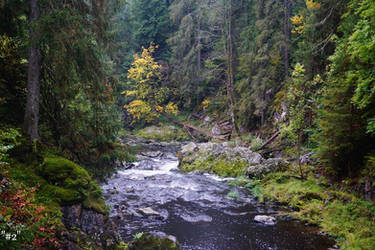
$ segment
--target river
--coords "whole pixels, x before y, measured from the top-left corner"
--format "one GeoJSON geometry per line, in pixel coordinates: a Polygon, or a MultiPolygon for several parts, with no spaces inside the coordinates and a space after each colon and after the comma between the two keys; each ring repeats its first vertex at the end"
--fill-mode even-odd
{"type": "Polygon", "coordinates": [[[124,241],[131,241],[135,234],[141,232],[160,231],[176,237],[184,250],[220,250],[265,249],[326,249],[334,245],[333,241],[319,234],[316,227],[308,226],[298,221],[276,216],[277,220],[276,225],[269,226],[254,222],[254,215],[278,215],[282,209],[278,206],[272,203],[261,204],[244,189],[228,185],[227,180],[210,174],[191,173],[187,174],[178,171],[178,160],[176,155],[179,145],[143,143],[143,151],[137,157],[137,161],[131,168],[118,171],[102,185],[107,202],[111,207],[110,215],[117,224],[121,235],[124,241]],[[237,194],[229,198],[228,193],[237,194]]]}

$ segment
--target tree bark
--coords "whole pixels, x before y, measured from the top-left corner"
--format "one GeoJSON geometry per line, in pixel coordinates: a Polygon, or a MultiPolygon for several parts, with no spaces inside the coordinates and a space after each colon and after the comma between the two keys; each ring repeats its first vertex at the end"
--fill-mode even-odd
{"type": "Polygon", "coordinates": [[[276,138],[277,138],[280,133],[280,131],[278,131],[274,134],[262,145],[261,146],[259,149],[260,150],[267,146],[269,144],[276,138]]]}
{"type": "Polygon", "coordinates": [[[40,91],[40,82],[41,60],[41,54],[39,45],[38,41],[38,35],[33,26],[39,17],[39,10],[37,0],[30,0],[30,39],[29,62],[28,69],[27,92],[27,101],[25,110],[24,123],[25,128],[32,142],[39,137],[38,129],[39,115],[40,91]]]}
{"type": "Polygon", "coordinates": [[[198,76],[200,76],[201,66],[201,12],[200,1],[198,1],[198,5],[197,20],[197,62],[198,76]]]}
{"type": "Polygon", "coordinates": [[[228,0],[227,2],[228,6],[226,6],[227,11],[226,12],[227,25],[226,29],[227,37],[226,47],[227,65],[227,77],[226,86],[228,103],[231,119],[232,124],[234,129],[235,130],[231,133],[236,132],[239,137],[240,133],[236,122],[234,104],[234,89],[233,85],[234,83],[233,60],[233,50],[232,27],[232,0],[228,0]]]}
{"type": "Polygon", "coordinates": [[[291,9],[291,4],[290,0],[283,0],[284,16],[284,35],[285,39],[284,52],[284,58],[285,76],[288,77],[289,75],[289,56],[290,52],[289,50],[289,46],[291,35],[291,27],[290,23],[291,13],[292,7],[291,9]]]}

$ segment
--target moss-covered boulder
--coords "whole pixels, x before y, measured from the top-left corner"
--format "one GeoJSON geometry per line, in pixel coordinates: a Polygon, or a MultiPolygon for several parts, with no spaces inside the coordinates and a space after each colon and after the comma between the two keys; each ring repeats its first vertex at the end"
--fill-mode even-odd
{"type": "Polygon", "coordinates": [[[83,206],[101,213],[105,213],[106,211],[105,203],[103,198],[101,189],[97,183],[93,180],[85,169],[77,164],[73,163],[73,162],[61,157],[47,157],[41,165],[37,169],[37,173],[45,179],[48,184],[42,186],[43,191],[48,193],[61,205],[70,205],[79,203],[83,203],[83,206]]]}
{"type": "Polygon", "coordinates": [[[146,233],[142,234],[142,236],[137,239],[136,239],[129,244],[129,250],[161,250],[159,249],[168,250],[177,250],[181,249],[181,248],[176,240],[174,236],[170,236],[165,234],[166,233],[158,232],[154,232],[150,233],[146,233]]]}
{"type": "Polygon", "coordinates": [[[215,173],[221,176],[237,176],[244,175],[249,166],[256,164],[260,164],[264,160],[260,154],[252,151],[247,148],[238,146],[236,147],[231,147],[224,143],[215,143],[211,142],[203,143],[196,143],[192,142],[180,148],[182,149],[178,154],[181,169],[186,172],[199,170],[198,171],[215,173]]]}
{"type": "Polygon", "coordinates": [[[189,136],[180,128],[170,125],[161,125],[159,126],[150,126],[142,129],[136,132],[136,136],[145,139],[149,139],[161,141],[185,141],[189,139],[189,136]]]}

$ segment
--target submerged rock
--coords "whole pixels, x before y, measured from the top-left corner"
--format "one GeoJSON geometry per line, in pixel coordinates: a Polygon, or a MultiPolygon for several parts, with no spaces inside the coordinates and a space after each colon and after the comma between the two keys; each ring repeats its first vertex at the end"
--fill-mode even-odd
{"type": "Polygon", "coordinates": [[[254,217],[254,221],[267,225],[275,225],[276,223],[276,218],[271,216],[261,215],[257,215],[254,217]]]}
{"type": "Polygon", "coordinates": [[[200,215],[192,216],[187,214],[183,214],[182,216],[181,214],[181,218],[186,221],[195,224],[201,224],[208,223],[212,222],[212,217],[211,217],[207,215],[200,215]]]}

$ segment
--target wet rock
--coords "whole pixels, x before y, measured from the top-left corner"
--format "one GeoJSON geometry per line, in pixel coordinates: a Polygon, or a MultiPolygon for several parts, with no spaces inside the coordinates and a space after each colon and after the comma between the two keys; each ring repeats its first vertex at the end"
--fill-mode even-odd
{"type": "Polygon", "coordinates": [[[181,154],[184,155],[190,154],[191,153],[195,151],[197,151],[198,147],[196,143],[192,142],[191,142],[186,145],[182,146],[181,150],[181,154]]]}
{"type": "Polygon", "coordinates": [[[254,221],[267,225],[275,225],[276,223],[276,218],[271,216],[261,215],[257,215],[254,217],[254,221]]]}
{"type": "MultiPolygon", "coordinates": [[[[62,207],[62,220],[64,224],[68,229],[79,228],[81,229],[81,234],[86,235],[87,240],[100,247],[101,248],[111,248],[120,242],[120,238],[118,234],[117,228],[114,222],[110,219],[104,215],[93,210],[83,208],[81,204],[77,204],[75,205],[62,207]]],[[[72,233],[68,231],[69,237],[73,237],[72,233]]],[[[84,236],[77,236],[79,240],[84,236]]],[[[67,241],[71,241],[68,237],[67,241]]]]}
{"type": "Polygon", "coordinates": [[[240,146],[230,147],[227,142],[221,143],[215,143],[211,142],[203,143],[194,143],[192,142],[182,147],[179,153],[180,164],[189,164],[193,163],[197,159],[203,160],[213,156],[214,158],[227,160],[228,162],[233,161],[241,161],[250,166],[253,165],[261,164],[264,160],[260,154],[249,149],[245,147],[240,146]]]}
{"type": "Polygon", "coordinates": [[[181,249],[175,237],[171,235],[168,235],[162,232],[151,232],[149,233],[145,233],[138,239],[136,239],[129,244],[129,250],[154,249],[173,250],[177,250],[181,249]]]}
{"type": "Polygon", "coordinates": [[[208,223],[212,222],[212,217],[211,217],[207,215],[199,215],[193,216],[185,214],[180,216],[182,217],[181,218],[186,221],[195,224],[201,224],[208,223]]]}
{"type": "Polygon", "coordinates": [[[271,158],[264,161],[260,164],[253,165],[249,167],[247,171],[247,175],[252,178],[260,178],[266,174],[273,172],[282,171],[286,169],[286,168],[289,163],[283,159],[281,158],[271,158]]]}
{"type": "Polygon", "coordinates": [[[138,217],[142,217],[142,215],[134,210],[135,209],[130,208],[125,212],[128,214],[132,216],[138,217]]]}
{"type": "Polygon", "coordinates": [[[153,215],[158,216],[160,215],[159,212],[156,211],[149,207],[145,207],[147,208],[139,208],[138,211],[140,213],[147,216],[153,215]]]}
{"type": "Polygon", "coordinates": [[[153,231],[148,233],[151,234],[149,235],[162,239],[169,239],[174,242],[173,243],[177,244],[177,238],[175,236],[171,235],[167,235],[166,233],[158,231],[153,231]]]}
{"type": "Polygon", "coordinates": [[[137,169],[144,170],[153,170],[154,162],[151,160],[142,160],[141,162],[140,160],[138,167],[137,165],[137,169]]]}
{"type": "Polygon", "coordinates": [[[136,166],[134,165],[136,164],[130,163],[128,163],[124,162],[124,168],[127,169],[131,169],[136,166]]]}
{"type": "Polygon", "coordinates": [[[163,152],[159,151],[150,151],[146,152],[142,152],[141,155],[152,158],[160,157],[163,156],[163,152]]]}

